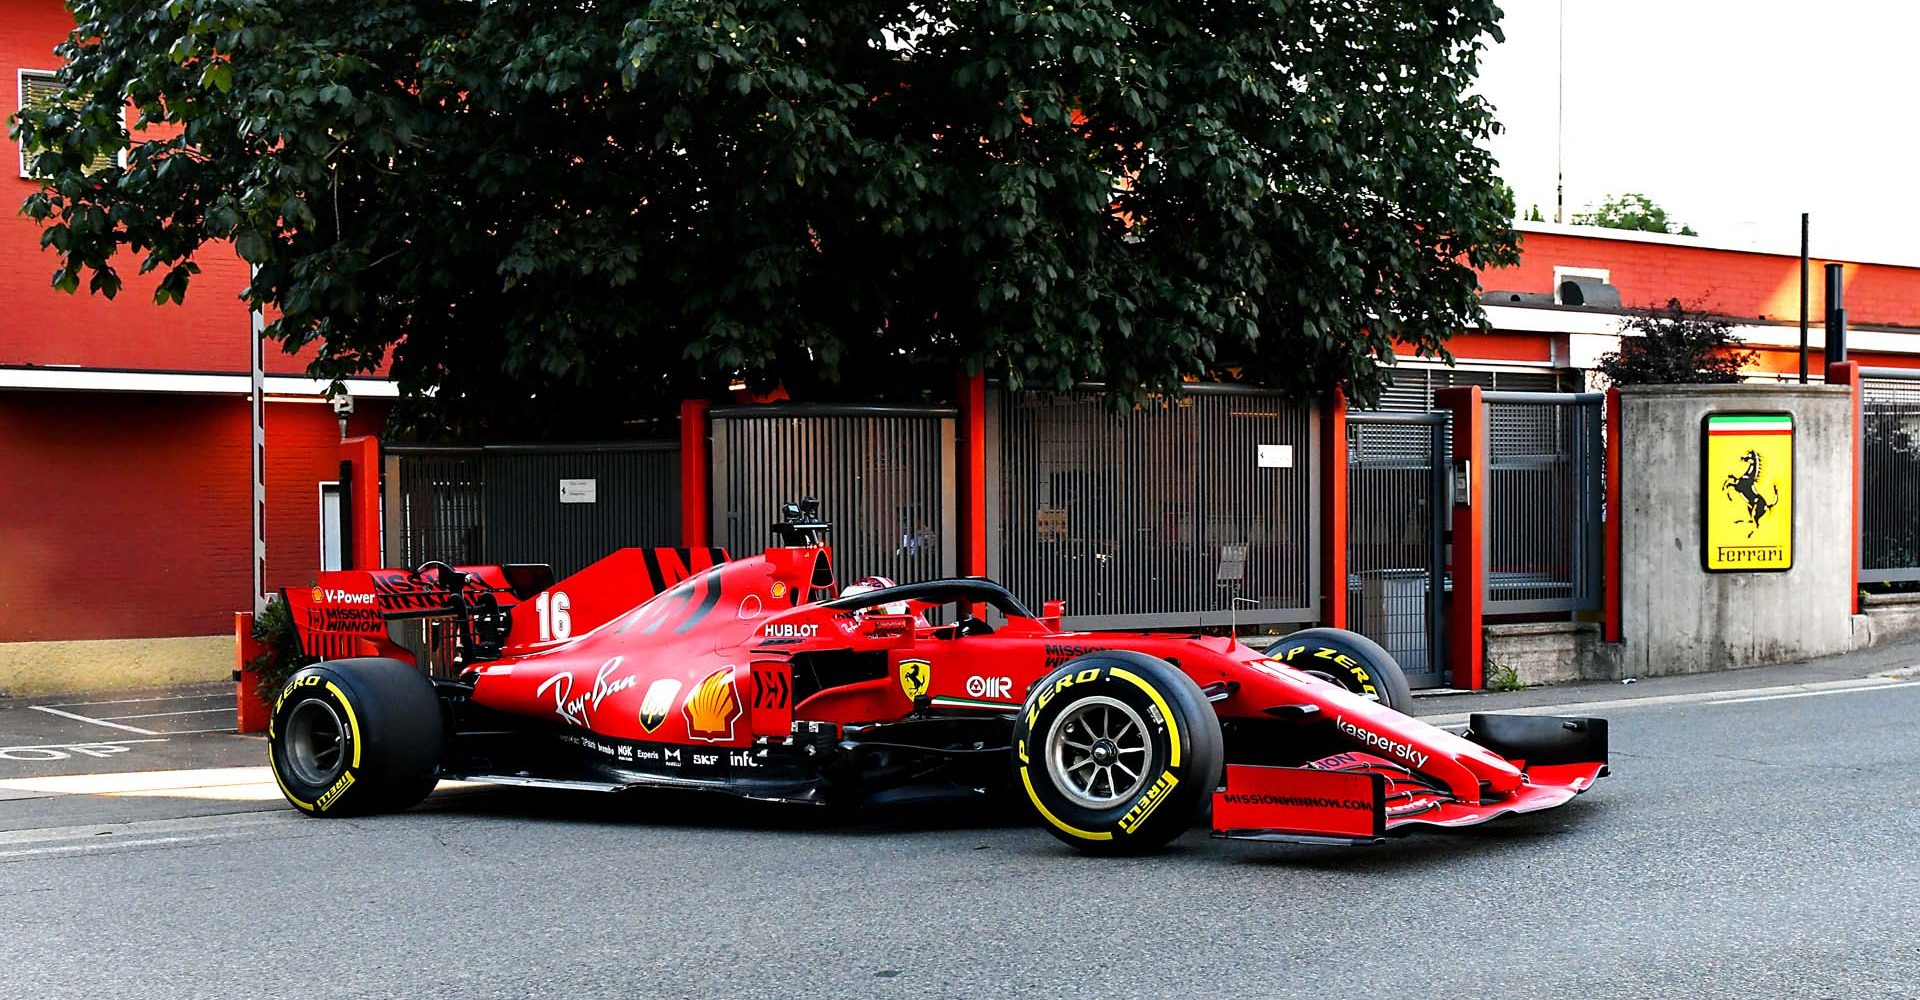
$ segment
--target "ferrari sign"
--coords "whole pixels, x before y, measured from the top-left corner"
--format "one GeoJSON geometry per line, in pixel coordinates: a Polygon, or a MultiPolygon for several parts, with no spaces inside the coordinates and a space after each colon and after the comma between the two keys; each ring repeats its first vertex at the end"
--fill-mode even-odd
{"type": "Polygon", "coordinates": [[[1792,521],[1794,424],[1790,414],[1710,414],[1705,418],[1703,532],[1703,566],[1710,572],[1782,571],[1792,567],[1792,521]]]}

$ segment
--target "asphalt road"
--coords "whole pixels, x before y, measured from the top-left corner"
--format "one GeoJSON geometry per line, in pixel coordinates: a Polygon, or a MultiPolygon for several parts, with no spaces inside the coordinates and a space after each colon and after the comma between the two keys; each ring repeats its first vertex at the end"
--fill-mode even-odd
{"type": "MultiPolygon", "coordinates": [[[[1615,774],[1569,807],[1454,834],[1429,834],[1363,850],[1214,842],[1197,829],[1155,858],[1083,859],[1015,816],[948,809],[825,825],[798,814],[657,795],[617,798],[510,790],[446,790],[409,815],[316,822],[287,811],[241,772],[208,772],[201,786],[144,794],[127,775],[23,778],[24,769],[124,771],[138,750],[171,767],[192,747],[201,767],[259,763],[259,742],[231,736],[190,735],[63,767],[0,761],[0,997],[912,997],[1057,996],[1282,997],[1920,997],[1920,805],[1920,680],[1880,680],[1845,686],[1737,692],[1619,685],[1559,697],[1653,698],[1611,706],[1615,774]]],[[[50,745],[73,734],[27,733],[0,711],[0,737],[50,745]]],[[[1421,706],[1431,716],[1481,708],[1487,700],[1444,699],[1421,706]]],[[[1551,693],[1508,697],[1507,704],[1552,701],[1551,693]]]]}

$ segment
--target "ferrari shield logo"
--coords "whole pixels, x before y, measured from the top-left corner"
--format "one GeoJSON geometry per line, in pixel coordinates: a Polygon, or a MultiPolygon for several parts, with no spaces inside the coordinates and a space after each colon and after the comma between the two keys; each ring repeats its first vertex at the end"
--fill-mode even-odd
{"type": "Polygon", "coordinates": [[[673,679],[661,679],[653,682],[647,690],[638,713],[638,721],[646,732],[651,733],[658,729],[670,713],[675,700],[682,686],[680,681],[673,679]]]}
{"type": "Polygon", "coordinates": [[[908,700],[916,700],[925,695],[930,684],[931,665],[923,659],[903,659],[900,664],[900,679],[902,688],[908,700]]]}
{"type": "Polygon", "coordinates": [[[1718,572],[1743,572],[1790,569],[1792,564],[1792,521],[1794,424],[1791,414],[1709,414],[1705,422],[1703,558],[1706,570],[1718,572]]]}
{"type": "Polygon", "coordinates": [[[734,668],[730,665],[709,675],[697,684],[687,697],[683,707],[683,712],[691,739],[709,742],[727,742],[733,739],[734,724],[743,712],[734,677],[734,668]]]}

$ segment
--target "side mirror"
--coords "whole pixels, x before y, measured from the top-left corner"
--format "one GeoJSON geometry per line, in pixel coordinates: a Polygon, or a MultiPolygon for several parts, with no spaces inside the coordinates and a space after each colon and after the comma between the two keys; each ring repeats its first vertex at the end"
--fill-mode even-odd
{"type": "Polygon", "coordinates": [[[1066,601],[1056,599],[1044,601],[1043,608],[1039,621],[1044,625],[1056,631],[1062,630],[1062,623],[1067,605],[1066,601]]]}

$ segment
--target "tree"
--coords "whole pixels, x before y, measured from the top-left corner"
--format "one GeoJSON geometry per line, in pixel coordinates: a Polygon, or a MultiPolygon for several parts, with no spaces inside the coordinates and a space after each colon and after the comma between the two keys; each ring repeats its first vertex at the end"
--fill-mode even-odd
{"type": "Polygon", "coordinates": [[[1674,235],[1697,236],[1697,232],[1690,227],[1671,220],[1665,209],[1657,205],[1645,194],[1627,193],[1622,195],[1606,197],[1598,208],[1590,207],[1587,213],[1577,213],[1572,216],[1572,224],[1634,231],[1653,232],[1674,235]]]}
{"type": "Polygon", "coordinates": [[[1730,323],[1703,311],[1685,308],[1678,299],[1671,299],[1664,308],[1642,310],[1622,323],[1620,349],[1601,357],[1597,369],[1614,385],[1659,384],[1728,384],[1741,382],[1740,372],[1753,358],[1755,353],[1741,349],[1742,342],[1732,335],[1730,323]]]}
{"type": "Polygon", "coordinates": [[[1339,384],[1364,401],[1378,393],[1375,356],[1440,355],[1453,330],[1484,326],[1473,269],[1515,260],[1511,207],[1479,142],[1499,129],[1485,101],[1469,92],[1486,38],[1500,38],[1493,2],[1346,4],[1323,0],[1042,4],[1012,0],[656,0],[648,5],[410,0],[348,5],[319,0],[77,0],[59,100],[21,113],[15,130],[50,183],[24,205],[62,260],[54,284],[114,295],[128,261],[161,275],[159,298],[178,302],[191,288],[197,257],[231,245],[259,270],[245,297],[275,314],[268,333],[291,350],[315,346],[314,375],[332,379],[387,364],[409,400],[408,419],[456,435],[499,425],[577,433],[639,416],[707,383],[782,383],[797,397],[923,393],[963,367],[1050,391],[1095,379],[1124,394],[1176,390],[1183,376],[1239,375],[1302,391],[1339,384]],[[125,145],[126,165],[83,170],[95,153],[125,145]]]}

